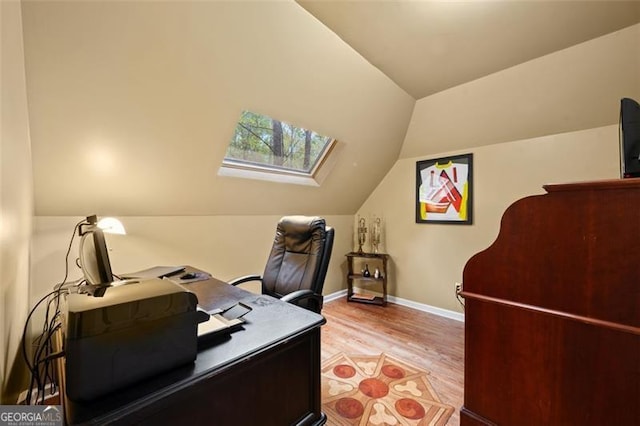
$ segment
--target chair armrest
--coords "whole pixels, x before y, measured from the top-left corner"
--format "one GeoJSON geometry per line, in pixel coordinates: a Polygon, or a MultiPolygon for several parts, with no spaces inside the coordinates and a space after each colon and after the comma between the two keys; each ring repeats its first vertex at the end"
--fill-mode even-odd
{"type": "Polygon", "coordinates": [[[280,300],[297,305],[300,305],[299,301],[309,300],[313,306],[312,310],[318,313],[321,311],[323,304],[323,297],[321,294],[317,294],[312,291],[308,289],[301,289],[303,290],[298,290],[283,296],[280,300]]]}
{"type": "Polygon", "coordinates": [[[232,280],[227,283],[234,286],[235,286],[242,283],[253,281],[262,281],[262,277],[259,275],[245,275],[247,276],[240,277],[232,280]]]}

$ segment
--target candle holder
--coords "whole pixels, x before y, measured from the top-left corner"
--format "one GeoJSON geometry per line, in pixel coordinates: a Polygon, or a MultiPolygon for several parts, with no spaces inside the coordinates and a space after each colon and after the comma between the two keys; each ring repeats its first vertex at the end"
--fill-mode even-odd
{"type": "Polygon", "coordinates": [[[381,242],[381,219],[374,216],[373,223],[371,226],[371,240],[372,251],[375,255],[379,252],[379,246],[381,242]]]}
{"type": "Polygon", "coordinates": [[[364,218],[359,218],[358,222],[358,226],[357,230],[358,234],[358,242],[359,246],[358,253],[362,254],[363,253],[363,249],[362,248],[366,241],[367,231],[366,222],[364,218]]]}

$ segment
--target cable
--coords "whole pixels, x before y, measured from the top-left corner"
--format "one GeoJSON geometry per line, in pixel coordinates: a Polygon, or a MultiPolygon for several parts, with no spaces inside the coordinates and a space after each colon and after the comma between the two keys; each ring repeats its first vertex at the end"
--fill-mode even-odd
{"type": "Polygon", "coordinates": [[[461,285],[458,284],[455,289],[455,294],[456,298],[462,307],[462,308],[464,312],[465,307],[464,298],[460,295],[461,287],[457,287],[461,285]]]}
{"type": "Polygon", "coordinates": [[[82,220],[76,224],[73,231],[67,250],[65,257],[65,273],[64,277],[62,281],[59,285],[61,287],[65,284],[68,277],[69,267],[68,263],[68,259],[76,232],[80,227],[82,225],[86,223],[86,220],[82,220]]]}
{"type": "Polygon", "coordinates": [[[27,394],[27,403],[31,405],[34,385],[37,386],[36,398],[35,403],[41,397],[44,403],[45,391],[47,382],[51,383],[53,390],[57,388],[52,362],[59,352],[54,352],[53,337],[57,330],[61,329],[60,315],[60,298],[62,294],[67,294],[70,287],[82,281],[67,284],[69,272],[69,257],[76,233],[81,226],[87,223],[85,219],[76,224],[68,245],[65,257],[65,273],[62,281],[54,285],[54,290],[48,293],[40,299],[30,311],[25,322],[22,335],[22,353],[25,363],[31,374],[31,378],[27,394]],[[27,332],[31,318],[38,308],[45,300],[48,300],[41,333],[32,340],[33,356],[30,361],[27,351],[27,332]]]}
{"type": "Polygon", "coordinates": [[[53,290],[41,298],[31,310],[28,316],[23,329],[22,342],[23,342],[22,347],[23,357],[26,363],[28,368],[32,371],[34,367],[30,364],[26,350],[26,334],[29,322],[33,314],[39,305],[50,296],[56,294],[61,290],[53,290]]]}
{"type": "MultiPolygon", "coordinates": [[[[30,404],[31,400],[34,379],[38,384],[39,389],[41,385],[38,369],[36,367],[36,363],[31,363],[27,354],[26,344],[28,324],[39,305],[50,297],[56,294],[56,298],[60,296],[61,289],[57,289],[48,293],[39,300],[29,313],[24,326],[22,336],[22,354],[26,364],[31,374],[31,382],[28,391],[27,400],[30,404]]],[[[41,340],[42,335],[35,339],[37,341],[41,340]]],[[[46,318],[44,322],[48,322],[48,318],[46,318]]]]}

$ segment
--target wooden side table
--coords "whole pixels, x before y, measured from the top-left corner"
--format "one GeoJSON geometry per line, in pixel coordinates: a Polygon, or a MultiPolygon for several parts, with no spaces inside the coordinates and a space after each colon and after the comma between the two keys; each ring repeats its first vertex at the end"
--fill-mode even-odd
{"type": "Polygon", "coordinates": [[[348,272],[347,279],[348,287],[347,300],[350,302],[355,302],[373,304],[385,306],[387,301],[387,278],[388,274],[387,267],[388,254],[380,253],[365,253],[351,252],[346,255],[348,262],[348,272]],[[371,286],[375,285],[379,286],[381,283],[382,291],[382,296],[367,295],[354,293],[353,288],[354,282],[358,282],[363,285],[367,285],[371,286]],[[364,276],[362,271],[354,271],[354,260],[358,260],[362,263],[368,265],[370,276],[364,276]],[[380,275],[376,278],[374,270],[378,268],[380,275]]]}

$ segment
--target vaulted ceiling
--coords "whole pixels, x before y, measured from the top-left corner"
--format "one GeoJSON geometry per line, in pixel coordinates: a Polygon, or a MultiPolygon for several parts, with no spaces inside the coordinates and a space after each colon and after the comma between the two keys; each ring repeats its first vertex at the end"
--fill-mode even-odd
{"type": "MultiPolygon", "coordinates": [[[[442,146],[421,140],[418,149],[403,149],[417,99],[475,79],[638,22],[638,2],[533,2],[329,1],[125,1],[21,1],[25,64],[37,215],[211,215],[354,214],[400,157],[442,152],[459,146],[442,146]],[[302,186],[224,177],[217,174],[240,113],[245,108],[335,137],[340,143],[333,169],[320,186],[302,186]]],[[[535,131],[497,138],[487,133],[478,143],[494,143],[539,135],[535,131]]],[[[596,120],[578,127],[604,125],[596,120]]],[[[500,114],[492,113],[492,121],[500,121],[500,114]]],[[[446,145],[446,138],[431,138],[446,145]]]]}
{"type": "Polygon", "coordinates": [[[609,33],[640,22],[640,1],[423,1],[392,0],[378,1],[345,1],[297,0],[297,2],[414,98],[418,99],[609,33]]]}

